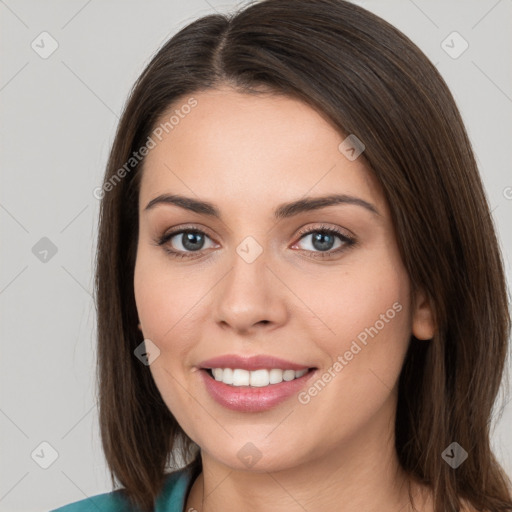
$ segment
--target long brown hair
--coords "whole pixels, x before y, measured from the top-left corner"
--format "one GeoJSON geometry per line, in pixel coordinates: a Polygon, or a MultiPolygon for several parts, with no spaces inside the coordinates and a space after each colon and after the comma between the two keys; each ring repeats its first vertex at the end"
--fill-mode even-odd
{"type": "Polygon", "coordinates": [[[208,15],[189,24],[163,45],[136,82],[124,110],[111,151],[102,189],[95,287],[97,305],[99,417],[103,447],[114,487],[119,480],[127,497],[146,512],[151,510],[165,480],[166,468],[189,464],[198,472],[201,466],[199,448],[183,431],[163,401],[148,369],[133,354],[142,339],[134,297],[133,276],[138,235],[138,190],[144,159],[132,155],[147,143],[161,115],[198,92],[226,84],[242,92],[253,93],[262,88],[302,100],[324,115],[343,134],[354,134],[366,145],[364,156],[382,186],[389,204],[401,254],[414,290],[423,289],[434,307],[437,330],[433,340],[420,342],[412,337],[400,378],[396,428],[396,448],[401,465],[411,477],[433,488],[436,512],[460,511],[461,498],[480,510],[499,511],[512,510],[511,483],[490,448],[490,419],[505,367],[510,329],[510,321],[503,265],[491,215],[468,136],[453,97],[436,68],[405,35],[377,16],[344,0],[264,0],[230,15],[208,15]],[[454,470],[440,455],[454,441],[468,451],[468,459],[454,470]]]}

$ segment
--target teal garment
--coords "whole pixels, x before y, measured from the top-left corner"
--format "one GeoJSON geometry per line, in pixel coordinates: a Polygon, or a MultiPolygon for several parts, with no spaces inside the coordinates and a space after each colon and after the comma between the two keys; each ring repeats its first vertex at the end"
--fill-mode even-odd
{"type": "MultiPolygon", "coordinates": [[[[183,512],[185,507],[185,502],[189,489],[193,482],[193,474],[190,468],[185,468],[168,474],[163,490],[156,500],[154,512],[183,512]]],[[[129,505],[119,493],[119,489],[108,493],[100,494],[75,502],[66,505],[57,509],[52,510],[49,512],[139,512],[129,506],[129,505]]]]}

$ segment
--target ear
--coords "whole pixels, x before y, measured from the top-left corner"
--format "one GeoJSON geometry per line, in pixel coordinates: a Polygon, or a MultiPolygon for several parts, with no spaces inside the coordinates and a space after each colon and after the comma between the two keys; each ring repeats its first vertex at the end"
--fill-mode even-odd
{"type": "Polygon", "coordinates": [[[428,340],[433,338],[436,329],[433,309],[430,302],[423,291],[418,291],[415,296],[414,307],[412,314],[412,333],[418,340],[428,340]]]}

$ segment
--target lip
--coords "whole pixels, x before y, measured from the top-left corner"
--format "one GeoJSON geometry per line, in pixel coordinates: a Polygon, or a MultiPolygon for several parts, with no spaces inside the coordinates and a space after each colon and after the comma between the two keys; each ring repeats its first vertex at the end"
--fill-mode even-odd
{"type": "Polygon", "coordinates": [[[317,367],[296,363],[272,356],[260,355],[245,357],[237,355],[225,355],[202,361],[198,366],[198,372],[210,396],[219,404],[225,408],[240,412],[262,412],[273,408],[300,392],[317,373],[317,367]],[[259,369],[277,369],[309,370],[302,377],[263,387],[239,386],[232,386],[216,380],[207,371],[212,368],[237,368],[251,371],[259,369]]]}
{"type": "Polygon", "coordinates": [[[277,406],[292,396],[298,394],[302,388],[306,386],[309,380],[317,373],[317,369],[312,369],[301,377],[290,381],[286,381],[264,387],[257,387],[243,386],[235,387],[216,380],[211,376],[206,369],[201,369],[198,373],[200,374],[206,388],[212,398],[219,404],[228,409],[241,412],[262,412],[268,410],[277,406]]]}
{"type": "Polygon", "coordinates": [[[203,361],[197,365],[201,369],[221,368],[244,369],[250,371],[261,369],[286,369],[299,370],[312,368],[314,365],[306,365],[297,363],[272,356],[263,354],[250,356],[242,356],[234,354],[227,354],[203,361]]]}

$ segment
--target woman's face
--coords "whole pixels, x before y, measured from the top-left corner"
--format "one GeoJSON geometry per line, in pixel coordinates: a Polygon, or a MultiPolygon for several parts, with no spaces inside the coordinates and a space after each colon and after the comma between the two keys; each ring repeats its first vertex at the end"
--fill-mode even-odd
{"type": "MultiPolygon", "coordinates": [[[[388,207],[377,181],[359,156],[342,137],[322,116],[304,103],[287,97],[244,95],[227,88],[198,93],[173,105],[174,119],[166,128],[157,130],[145,161],[139,197],[139,235],[134,283],[141,329],[149,351],[156,357],[149,368],[164,401],[184,430],[211,459],[232,468],[274,471],[310,463],[321,457],[342,455],[348,449],[369,450],[381,443],[388,443],[396,404],[397,382],[412,331],[419,339],[431,336],[428,313],[422,302],[412,311],[409,279],[400,258],[388,207]],[[167,199],[147,204],[168,194],[190,198],[180,206],[167,199]],[[342,200],[322,206],[317,198],[338,195],[342,200]],[[230,368],[238,371],[211,371],[227,382],[215,381],[206,368],[230,368]],[[268,356],[250,366],[245,357],[268,356]],[[206,201],[211,207],[184,207],[206,201]],[[227,361],[207,362],[226,355],[227,361]]],[[[162,119],[168,122],[172,112],[162,119]]]]}

